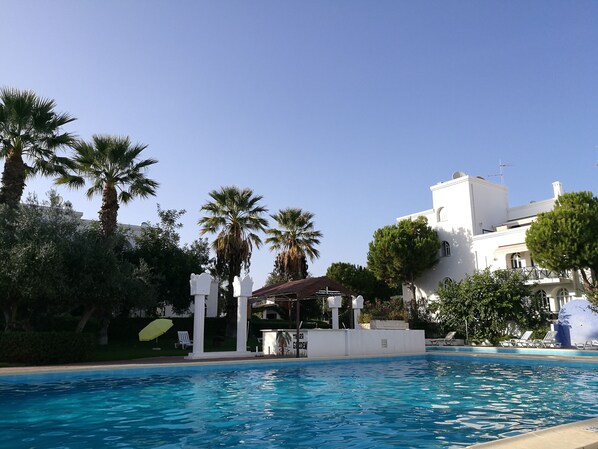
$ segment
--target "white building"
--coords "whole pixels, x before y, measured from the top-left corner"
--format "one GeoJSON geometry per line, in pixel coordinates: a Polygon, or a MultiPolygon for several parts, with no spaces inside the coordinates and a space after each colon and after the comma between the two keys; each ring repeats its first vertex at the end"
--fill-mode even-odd
{"type": "MultiPolygon", "coordinates": [[[[556,199],[563,191],[561,182],[553,182],[554,197],[548,199],[514,207],[508,205],[508,190],[504,185],[490,182],[480,177],[469,176],[461,172],[456,172],[450,181],[442,182],[432,186],[432,209],[401,217],[397,221],[423,216],[428,219],[428,224],[437,230],[441,245],[439,263],[416,281],[418,299],[425,298],[432,301],[437,299],[435,292],[439,284],[448,280],[458,281],[477,270],[513,269],[523,271],[528,277],[528,283],[534,285],[533,292],[541,296],[549,310],[556,314],[562,306],[574,297],[582,296],[582,286],[578,274],[573,272],[556,273],[536,266],[525,244],[525,234],[531,223],[539,213],[552,210],[556,199]]],[[[405,301],[411,299],[410,290],[403,288],[405,301]]]]}

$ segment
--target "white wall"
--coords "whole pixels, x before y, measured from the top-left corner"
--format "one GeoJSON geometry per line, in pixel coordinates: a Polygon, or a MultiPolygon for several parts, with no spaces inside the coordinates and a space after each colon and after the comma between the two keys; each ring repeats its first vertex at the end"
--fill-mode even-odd
{"type": "MultiPolygon", "coordinates": [[[[435,292],[440,282],[447,278],[457,281],[472,273],[477,269],[502,269],[511,267],[505,251],[501,251],[500,247],[525,244],[525,232],[530,225],[493,232],[498,227],[510,221],[522,219],[526,223],[539,213],[553,209],[555,198],[535,202],[512,208],[508,208],[508,189],[503,185],[487,181],[478,177],[463,175],[454,179],[431,186],[433,208],[428,210],[398,218],[397,221],[418,216],[426,216],[430,226],[436,229],[440,240],[449,242],[451,249],[450,257],[443,257],[440,251],[438,264],[417,280],[418,297],[436,300],[435,292]],[[438,220],[440,214],[445,220],[438,220]],[[443,207],[443,214],[438,213],[443,207]]],[[[411,299],[410,291],[404,287],[403,294],[406,301],[411,299]]],[[[525,266],[529,266],[531,260],[526,260],[525,266]]],[[[524,256],[529,259],[529,252],[524,256]]]]}
{"type": "Polygon", "coordinates": [[[474,237],[473,242],[473,250],[477,262],[476,269],[482,270],[486,268],[493,270],[511,268],[510,260],[507,256],[508,251],[501,251],[500,247],[507,247],[520,244],[525,245],[525,234],[529,226],[510,229],[489,234],[485,234],[474,237]]]}
{"type": "Polygon", "coordinates": [[[543,212],[547,212],[553,209],[555,201],[555,198],[534,202],[525,205],[509,208],[508,211],[508,221],[515,220],[526,217],[535,216],[543,212]]]}
{"type": "MultiPolygon", "coordinates": [[[[311,358],[316,357],[383,355],[392,355],[421,353],[425,352],[425,338],[423,330],[372,330],[350,329],[333,330],[329,329],[311,329],[307,330],[301,329],[307,344],[307,356],[311,358]],[[385,339],[387,346],[382,345],[385,339]]],[[[263,354],[272,355],[277,353],[276,340],[277,331],[273,330],[263,331],[263,354]]],[[[286,330],[294,339],[295,330],[286,330]]]]}

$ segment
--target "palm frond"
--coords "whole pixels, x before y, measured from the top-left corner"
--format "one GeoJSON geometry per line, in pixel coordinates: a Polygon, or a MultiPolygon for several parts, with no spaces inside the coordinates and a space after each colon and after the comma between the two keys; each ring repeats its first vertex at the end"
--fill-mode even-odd
{"type": "Polygon", "coordinates": [[[286,276],[294,279],[302,277],[308,274],[304,272],[307,259],[313,260],[319,257],[319,252],[315,247],[320,244],[322,233],[314,229],[313,213],[297,208],[286,208],[271,216],[277,223],[278,227],[267,230],[268,237],[265,242],[270,245],[270,250],[277,252],[276,264],[279,270],[286,276]]]}
{"type": "MultiPolygon", "coordinates": [[[[211,200],[202,206],[201,211],[206,214],[198,220],[201,235],[212,234],[217,234],[212,246],[217,254],[217,266],[229,272],[236,271],[243,266],[247,269],[250,265],[250,259],[254,247],[259,248],[262,242],[258,232],[264,232],[269,223],[263,216],[267,211],[266,207],[260,204],[262,196],[254,194],[252,190],[247,188],[241,189],[235,186],[227,186],[209,193],[211,200]]],[[[233,275],[241,275],[238,271],[233,275]]]]}

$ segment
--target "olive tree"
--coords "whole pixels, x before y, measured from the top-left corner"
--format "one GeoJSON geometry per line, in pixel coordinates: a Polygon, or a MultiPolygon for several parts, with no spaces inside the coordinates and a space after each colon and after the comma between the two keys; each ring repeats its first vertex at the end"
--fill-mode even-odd
{"type": "Polygon", "coordinates": [[[386,226],[375,231],[373,240],[369,245],[367,260],[368,264],[367,268],[375,274],[377,278],[392,286],[397,286],[401,284],[406,284],[411,292],[411,311],[417,311],[416,286],[415,282],[418,277],[431,268],[437,263],[440,242],[436,231],[429,226],[426,218],[421,216],[414,219],[405,219],[394,225],[386,226]]]}
{"type": "Polygon", "coordinates": [[[540,214],[527,231],[526,238],[526,243],[534,259],[539,265],[555,271],[578,270],[582,278],[584,286],[594,304],[598,305],[598,198],[588,191],[563,194],[558,198],[552,211],[540,214]]]}
{"type": "Polygon", "coordinates": [[[437,317],[444,326],[462,333],[467,329],[473,338],[482,340],[487,339],[496,342],[498,338],[506,333],[509,322],[515,322],[520,326],[527,328],[535,329],[547,324],[547,314],[538,297],[531,294],[531,287],[525,283],[525,277],[519,272],[512,270],[497,270],[493,272],[486,269],[467,276],[459,282],[450,282],[439,285],[437,292],[439,299],[431,305],[431,309],[437,313],[437,317]]]}

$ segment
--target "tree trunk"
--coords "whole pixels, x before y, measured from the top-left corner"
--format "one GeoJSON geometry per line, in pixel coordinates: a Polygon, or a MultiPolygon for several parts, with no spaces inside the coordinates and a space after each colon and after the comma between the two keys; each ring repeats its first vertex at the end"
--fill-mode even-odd
{"type": "Polygon", "coordinates": [[[33,332],[34,330],[34,329],[29,320],[30,319],[27,319],[23,320],[19,323],[21,328],[26,332],[33,332]]]}
{"type": "Polygon", "coordinates": [[[18,329],[17,321],[18,307],[15,303],[10,305],[3,308],[3,312],[5,319],[5,331],[14,331],[18,329]]]}
{"type": "Polygon", "coordinates": [[[5,322],[5,326],[4,331],[7,332],[10,330],[11,322],[11,309],[8,307],[3,307],[3,313],[5,322]]]}
{"type": "Polygon", "coordinates": [[[417,316],[417,306],[416,291],[416,287],[413,281],[410,281],[408,285],[409,289],[411,293],[411,316],[413,317],[417,316]]]}
{"type": "Polygon", "coordinates": [[[108,343],[108,328],[110,323],[110,319],[108,316],[104,315],[100,320],[100,328],[98,334],[98,344],[101,345],[107,345],[108,343]]]}
{"type": "Polygon", "coordinates": [[[87,308],[77,324],[75,331],[77,333],[81,333],[85,327],[88,321],[91,317],[95,311],[96,309],[95,305],[93,305],[88,308],[87,308]]]}
{"type": "Polygon", "coordinates": [[[590,294],[588,295],[597,297],[598,289],[598,280],[596,277],[598,272],[595,268],[590,268],[590,277],[584,268],[579,270],[582,278],[583,283],[585,290],[590,294]]]}
{"type": "Polygon", "coordinates": [[[102,204],[99,213],[100,228],[103,236],[107,237],[108,236],[114,235],[117,229],[117,215],[119,207],[116,188],[112,186],[105,186],[102,193],[102,204]]]}
{"type": "Polygon", "coordinates": [[[236,337],[237,323],[237,301],[234,296],[234,289],[233,284],[235,275],[231,275],[233,276],[229,276],[227,289],[226,308],[226,336],[231,337],[236,337]]]}
{"type": "Polygon", "coordinates": [[[6,204],[12,207],[16,207],[19,205],[25,187],[26,171],[26,167],[24,163],[20,152],[16,151],[14,148],[10,149],[4,163],[4,171],[3,169],[0,191],[0,204],[6,204]]]}

